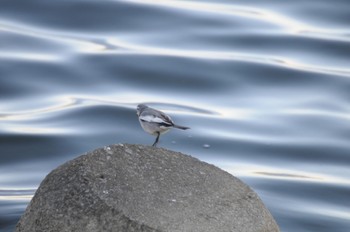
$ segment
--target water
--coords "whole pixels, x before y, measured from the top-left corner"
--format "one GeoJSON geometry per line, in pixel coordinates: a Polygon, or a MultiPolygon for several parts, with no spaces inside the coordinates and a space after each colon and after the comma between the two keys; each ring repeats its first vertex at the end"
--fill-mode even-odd
{"type": "Polygon", "coordinates": [[[154,138],[143,132],[136,118],[135,110],[137,103],[146,103],[169,113],[177,123],[192,127],[187,131],[175,130],[161,137],[160,146],[189,154],[220,167],[241,178],[259,194],[284,232],[304,231],[333,232],[350,232],[350,67],[350,2],[346,0],[288,1],[246,1],[210,0],[204,1],[98,0],[52,1],[0,0],[0,231],[11,231],[43,178],[55,167],[85,152],[114,143],[130,143],[153,144],[154,138]]]}

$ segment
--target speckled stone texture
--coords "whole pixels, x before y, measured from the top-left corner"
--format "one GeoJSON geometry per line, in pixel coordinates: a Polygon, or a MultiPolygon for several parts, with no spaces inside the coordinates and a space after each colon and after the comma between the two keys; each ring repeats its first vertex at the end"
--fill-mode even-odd
{"type": "Polygon", "coordinates": [[[68,162],[51,172],[43,181],[16,227],[17,232],[56,232],[139,231],[200,232],[272,232],[279,231],[278,227],[271,215],[257,195],[246,185],[238,179],[214,166],[200,161],[190,156],[160,148],[138,145],[119,144],[98,149],[68,162]]]}

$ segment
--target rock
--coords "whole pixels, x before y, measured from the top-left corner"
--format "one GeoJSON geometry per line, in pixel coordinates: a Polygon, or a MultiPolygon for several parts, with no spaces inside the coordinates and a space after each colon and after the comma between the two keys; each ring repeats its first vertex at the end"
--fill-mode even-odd
{"type": "Polygon", "coordinates": [[[257,195],[246,185],[238,179],[214,166],[200,161],[187,155],[160,148],[138,145],[119,144],[99,149],[81,156],[64,164],[53,171],[44,179],[36,193],[16,227],[16,232],[46,232],[51,231],[64,232],[131,231],[208,232],[235,232],[270,232],[279,231],[278,227],[274,220],[257,195]]]}

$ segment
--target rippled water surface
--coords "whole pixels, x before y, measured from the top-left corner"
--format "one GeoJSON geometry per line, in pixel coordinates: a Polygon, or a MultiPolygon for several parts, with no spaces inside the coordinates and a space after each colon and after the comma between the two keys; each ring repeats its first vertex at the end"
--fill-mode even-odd
{"type": "Polygon", "coordinates": [[[12,231],[17,222],[41,181],[53,168],[83,153],[105,145],[124,142],[131,143],[152,144],[155,138],[143,132],[136,117],[135,108],[138,103],[145,103],[169,113],[177,123],[192,127],[187,131],[175,130],[161,137],[160,146],[189,154],[220,167],[241,178],[257,192],[274,216],[282,231],[349,232],[350,226],[350,5],[348,0],[287,1],[267,0],[246,1],[124,0],[56,0],[48,1],[30,0],[0,0],[0,231],[12,231]]]}

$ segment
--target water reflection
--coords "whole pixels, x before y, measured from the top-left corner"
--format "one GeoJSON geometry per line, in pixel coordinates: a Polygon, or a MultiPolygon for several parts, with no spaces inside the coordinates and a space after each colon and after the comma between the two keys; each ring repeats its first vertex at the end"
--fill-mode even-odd
{"type": "Polygon", "coordinates": [[[350,186],[350,180],[346,178],[342,178],[338,176],[334,176],[327,174],[319,172],[320,173],[312,172],[308,172],[295,169],[279,169],[273,166],[262,166],[247,164],[240,162],[239,165],[223,163],[219,162],[218,165],[224,168],[228,172],[241,177],[246,178],[258,178],[271,179],[275,181],[277,180],[290,181],[294,181],[298,183],[302,182],[304,183],[308,182],[317,183],[328,184],[333,185],[350,186]]]}
{"type": "Polygon", "coordinates": [[[18,202],[19,201],[23,201],[27,202],[30,201],[34,194],[35,190],[8,190],[0,189],[0,201],[14,201],[18,202]]]}
{"type": "Polygon", "coordinates": [[[139,4],[156,5],[158,6],[176,8],[182,10],[201,11],[199,12],[208,13],[222,14],[243,17],[253,20],[265,21],[267,22],[285,29],[287,33],[296,34],[304,36],[309,36],[327,39],[334,39],[344,41],[350,41],[348,36],[349,30],[341,29],[323,28],[301,22],[281,14],[265,9],[250,7],[228,4],[220,3],[219,4],[210,2],[187,1],[169,0],[160,1],[138,0],[125,0],[125,1],[139,4]]]}
{"type": "Polygon", "coordinates": [[[41,54],[31,53],[27,53],[1,52],[0,55],[0,59],[7,59],[12,60],[10,59],[17,60],[25,60],[34,61],[47,62],[58,61],[61,59],[58,57],[54,56],[50,54],[41,54]]]}
{"type": "Polygon", "coordinates": [[[193,51],[186,50],[172,49],[148,46],[136,44],[132,44],[129,42],[118,40],[112,38],[107,41],[108,43],[125,49],[125,51],[117,51],[117,54],[127,54],[167,56],[184,57],[188,58],[205,59],[225,60],[249,62],[280,66],[292,69],[317,73],[330,74],[339,76],[350,77],[350,69],[343,69],[328,67],[314,66],[300,63],[294,60],[278,57],[269,57],[265,55],[261,56],[252,54],[248,54],[229,52],[221,52],[197,50],[191,50],[193,51]]]}
{"type": "MultiPolygon", "coordinates": [[[[66,51],[77,50],[81,52],[97,52],[101,51],[106,50],[106,46],[104,44],[100,44],[94,41],[87,38],[81,38],[77,35],[75,36],[71,34],[62,34],[58,32],[54,31],[43,30],[32,26],[28,28],[28,25],[22,24],[14,24],[11,22],[2,22],[0,25],[0,31],[14,34],[18,36],[29,37],[34,38],[38,40],[42,40],[45,42],[49,41],[54,48],[64,47],[66,51]],[[65,47],[69,45],[69,50],[65,47]]],[[[33,60],[37,60],[37,57],[42,58],[49,57],[53,61],[58,61],[58,57],[52,55],[48,55],[32,54],[33,60]]],[[[19,54],[17,58],[22,58],[19,54]]],[[[11,54],[9,58],[15,55],[11,54]]],[[[63,53],[59,53],[60,57],[63,53]]],[[[39,60],[44,60],[43,58],[39,60]]],[[[38,48],[40,49],[40,45],[38,48]]]]}

